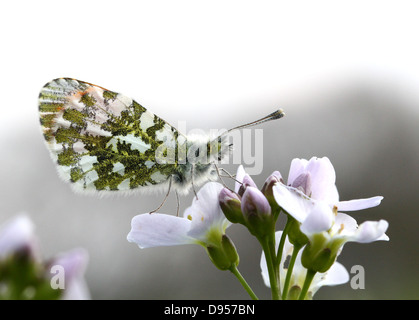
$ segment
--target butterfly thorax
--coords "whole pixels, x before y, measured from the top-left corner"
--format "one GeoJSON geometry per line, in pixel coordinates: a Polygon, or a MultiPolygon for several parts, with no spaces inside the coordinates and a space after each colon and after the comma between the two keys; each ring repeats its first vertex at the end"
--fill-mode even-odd
{"type": "Polygon", "coordinates": [[[209,180],[217,180],[218,176],[216,164],[226,157],[229,154],[231,146],[229,145],[227,137],[222,135],[214,138],[207,136],[194,135],[192,136],[188,136],[185,143],[178,144],[178,153],[179,157],[177,159],[175,173],[172,174],[173,182],[179,192],[187,193],[193,186],[191,185],[198,186],[209,180]]]}

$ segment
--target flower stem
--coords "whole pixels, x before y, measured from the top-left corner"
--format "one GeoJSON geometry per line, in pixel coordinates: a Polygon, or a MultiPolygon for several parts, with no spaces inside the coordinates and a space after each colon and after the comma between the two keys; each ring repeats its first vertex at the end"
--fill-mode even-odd
{"type": "Polygon", "coordinates": [[[229,270],[233,273],[242,285],[249,295],[253,300],[259,300],[258,298],[246,281],[237,268],[236,264],[235,266],[234,264],[229,270]]]}
{"type": "Polygon", "coordinates": [[[283,290],[282,295],[282,299],[286,301],[289,289],[290,282],[293,270],[294,265],[299,251],[300,251],[301,247],[294,246],[293,252],[289,263],[283,290]]]}
{"type": "Polygon", "coordinates": [[[269,277],[272,297],[273,300],[280,300],[281,296],[279,291],[278,274],[276,266],[277,266],[275,254],[275,242],[270,240],[267,236],[259,240],[262,246],[263,252],[264,250],[266,260],[269,277]]]}
{"type": "Polygon", "coordinates": [[[316,273],[316,271],[308,269],[307,268],[307,272],[306,276],[301,293],[300,292],[299,300],[303,300],[305,299],[311,283],[316,273]]]}
{"type": "Polygon", "coordinates": [[[282,255],[286,237],[288,233],[291,223],[289,217],[282,233],[279,244],[276,257],[277,257],[277,267],[279,267],[279,265],[281,262],[282,255]]]}

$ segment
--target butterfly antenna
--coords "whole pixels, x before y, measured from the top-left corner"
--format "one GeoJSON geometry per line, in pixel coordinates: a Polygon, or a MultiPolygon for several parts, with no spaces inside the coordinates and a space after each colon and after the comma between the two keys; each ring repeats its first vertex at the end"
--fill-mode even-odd
{"type": "Polygon", "coordinates": [[[241,129],[253,126],[258,125],[262,123],[267,122],[273,120],[279,119],[285,116],[284,110],[280,109],[258,120],[242,125],[235,127],[227,131],[226,134],[234,130],[241,129]]]}

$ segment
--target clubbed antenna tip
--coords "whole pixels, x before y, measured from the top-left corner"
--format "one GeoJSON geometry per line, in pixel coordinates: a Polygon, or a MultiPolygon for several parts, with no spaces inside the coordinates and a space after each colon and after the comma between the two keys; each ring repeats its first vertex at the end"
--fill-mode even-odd
{"type": "Polygon", "coordinates": [[[237,129],[241,129],[253,126],[258,125],[265,122],[273,120],[279,119],[285,116],[284,110],[280,109],[258,120],[242,125],[233,128],[227,131],[228,132],[230,132],[237,129]]]}
{"type": "Polygon", "coordinates": [[[269,118],[265,120],[267,121],[279,119],[285,116],[285,114],[283,110],[281,109],[278,110],[272,113],[265,117],[267,118],[269,118]]]}

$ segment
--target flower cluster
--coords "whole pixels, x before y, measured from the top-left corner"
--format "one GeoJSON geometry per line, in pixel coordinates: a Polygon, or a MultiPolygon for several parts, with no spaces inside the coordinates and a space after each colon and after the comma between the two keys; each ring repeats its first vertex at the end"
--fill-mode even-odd
{"type": "Polygon", "coordinates": [[[87,262],[87,254],[85,250],[81,249],[76,249],[56,256],[52,259],[48,261],[42,261],[37,239],[34,232],[34,226],[32,222],[26,214],[20,214],[4,224],[0,230],[0,300],[26,300],[53,299],[72,300],[89,299],[90,295],[84,280],[84,272],[87,262]]]}
{"type": "Polygon", "coordinates": [[[344,245],[348,242],[366,243],[379,240],[388,240],[386,233],[389,224],[385,221],[367,221],[358,225],[356,220],[341,211],[352,211],[366,209],[379,205],[383,198],[379,196],[363,199],[340,201],[335,182],[336,178],[335,171],[328,158],[313,158],[309,160],[296,159],[292,161],[286,184],[278,170],[269,176],[260,191],[252,179],[240,165],[237,171],[234,191],[218,183],[212,182],[204,185],[190,207],[186,210],[183,217],[174,216],[156,213],[139,215],[133,218],[128,240],[138,244],[141,248],[195,243],[201,245],[206,249],[211,260],[219,269],[232,271],[253,299],[257,298],[237,269],[239,258],[233,242],[225,235],[226,228],[233,223],[243,224],[258,240],[262,248],[261,267],[263,280],[271,289],[273,299],[310,299],[321,286],[342,284],[348,281],[349,275],[345,268],[336,261],[344,245]],[[281,213],[286,214],[287,222],[282,231],[275,231],[278,218],[281,213]]]}
{"type": "Polygon", "coordinates": [[[304,159],[293,159],[286,184],[278,172],[274,172],[266,181],[261,191],[257,190],[254,183],[241,166],[238,171],[235,194],[225,188],[220,195],[221,206],[227,217],[244,224],[261,242],[274,243],[275,247],[264,250],[261,266],[266,285],[278,287],[273,290],[273,295],[281,293],[281,298],[311,298],[321,285],[336,285],[348,281],[349,277],[345,268],[336,261],[345,243],[352,242],[366,243],[379,240],[389,240],[385,232],[389,226],[386,221],[366,221],[358,226],[356,220],[341,211],[352,211],[370,208],[379,205],[383,197],[379,196],[363,199],[340,201],[335,181],[336,177],[334,168],[328,158],[313,158],[308,161],[304,159]],[[265,217],[270,214],[275,224],[278,211],[283,211],[287,216],[287,222],[282,233],[277,231],[275,240],[264,240],[268,231],[254,233],[257,217],[250,225],[247,216],[265,217]],[[233,205],[238,209],[239,202],[242,210],[232,210],[233,205]],[[290,263],[286,268],[285,261],[290,257],[290,263]],[[267,257],[268,251],[277,253],[267,257]],[[259,208],[265,208],[263,215],[259,208]]]}

